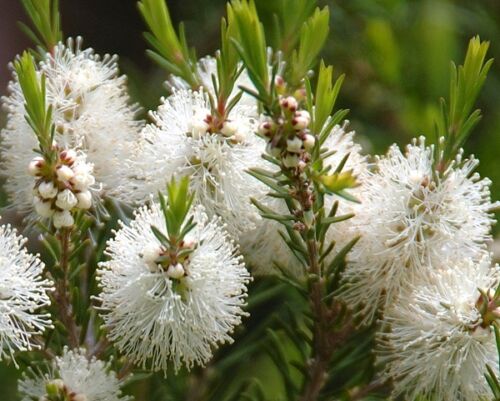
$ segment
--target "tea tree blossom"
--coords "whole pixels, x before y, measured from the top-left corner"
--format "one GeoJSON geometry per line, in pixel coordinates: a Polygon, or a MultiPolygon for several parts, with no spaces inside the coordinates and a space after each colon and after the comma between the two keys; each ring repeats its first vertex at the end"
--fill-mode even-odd
{"type": "Polygon", "coordinates": [[[359,193],[362,204],[356,211],[356,216],[352,221],[352,231],[361,235],[360,241],[351,254],[351,264],[345,274],[346,283],[344,297],[349,304],[361,305],[366,321],[371,321],[378,306],[383,307],[393,302],[401,288],[424,275],[444,258],[453,255],[458,258],[475,258],[481,254],[490,238],[490,230],[494,221],[491,212],[499,204],[491,202],[489,186],[491,182],[487,179],[481,179],[474,170],[478,162],[473,158],[462,160],[461,153],[444,173],[438,175],[433,166],[433,149],[421,139],[407,146],[404,155],[396,145],[392,146],[386,156],[378,158],[374,172],[368,172],[359,193]]]}
{"type": "Polygon", "coordinates": [[[121,395],[121,383],[114,372],[110,371],[110,365],[94,358],[88,359],[84,349],[69,350],[65,348],[62,355],[55,358],[48,372],[29,370],[20,381],[18,386],[22,401],[54,401],[58,400],[83,401],[132,401],[131,397],[121,395]]]}
{"type": "Polygon", "coordinates": [[[440,269],[434,269],[427,280],[418,285],[408,286],[404,289],[400,299],[386,309],[381,328],[388,327],[388,333],[383,330],[378,334],[378,353],[381,363],[385,363],[384,376],[394,380],[393,396],[404,395],[405,399],[416,400],[420,395],[434,400],[453,401],[477,401],[490,398],[487,383],[484,377],[485,365],[497,366],[497,353],[493,331],[489,326],[488,313],[498,317],[498,309],[483,308],[481,295],[478,288],[490,296],[494,293],[500,278],[500,271],[498,266],[491,267],[489,257],[485,256],[478,262],[467,260],[444,262],[440,269]]]}
{"type": "MultiPolygon", "coordinates": [[[[66,44],[60,43],[38,64],[38,74],[44,74],[46,78],[47,103],[52,106],[56,134],[54,139],[59,147],[85,153],[90,163],[94,164],[94,173],[99,183],[104,185],[104,189],[112,192],[120,182],[122,161],[127,158],[129,147],[139,131],[138,124],[135,120],[136,107],[130,105],[126,87],[126,78],[118,75],[117,58],[106,55],[102,58],[95,54],[92,49],[81,49],[82,40],[78,38],[75,42],[70,38],[66,44]]],[[[16,204],[16,208],[23,212],[30,211],[33,202],[31,179],[27,167],[36,155],[32,150],[38,147],[36,138],[25,119],[25,99],[19,84],[17,74],[9,84],[9,95],[3,98],[3,104],[8,114],[6,127],[2,132],[2,168],[7,179],[6,189],[12,202],[16,204]]]]}
{"type": "Polygon", "coordinates": [[[171,361],[176,371],[183,365],[189,368],[196,364],[203,365],[211,358],[214,346],[232,341],[230,334],[241,321],[249,275],[236,251],[235,246],[224,231],[219,219],[209,220],[201,208],[197,208],[190,216],[196,225],[174,249],[168,249],[168,243],[161,243],[157,237],[168,233],[163,210],[154,202],[150,207],[143,207],[136,212],[135,218],[128,227],[125,223],[109,242],[107,250],[110,260],[101,264],[100,275],[102,314],[108,333],[108,337],[120,351],[142,367],[165,371],[171,361]],[[154,234],[152,227],[165,234],[154,234]]]}
{"type": "Polygon", "coordinates": [[[52,283],[42,276],[44,265],[37,256],[32,255],[24,248],[24,244],[27,240],[19,235],[9,226],[0,226],[0,359],[7,357],[13,358],[16,351],[27,351],[39,348],[35,340],[36,336],[41,335],[48,328],[52,327],[50,315],[40,309],[50,304],[49,293],[52,289],[52,283]]]}
{"type": "Polygon", "coordinates": [[[262,163],[261,158],[263,140],[253,135],[256,123],[253,117],[254,110],[250,107],[237,105],[232,109],[226,121],[218,121],[212,115],[207,95],[201,93],[181,89],[165,100],[156,112],[150,114],[155,123],[147,126],[142,133],[141,141],[136,150],[130,169],[133,174],[126,188],[121,191],[124,200],[135,198],[139,201],[147,200],[151,193],[156,194],[173,177],[189,176],[196,203],[204,206],[208,216],[221,216],[231,235],[238,235],[251,229],[260,218],[256,209],[250,202],[250,196],[261,198],[265,193],[265,187],[247,173],[248,169],[262,163]]]}

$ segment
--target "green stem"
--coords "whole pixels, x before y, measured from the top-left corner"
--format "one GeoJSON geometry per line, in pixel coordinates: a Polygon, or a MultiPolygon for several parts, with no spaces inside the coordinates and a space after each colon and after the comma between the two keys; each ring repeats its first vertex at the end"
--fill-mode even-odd
{"type": "Polygon", "coordinates": [[[59,232],[59,238],[61,249],[60,268],[62,272],[62,277],[56,284],[55,298],[61,320],[68,333],[68,343],[73,348],[77,348],[79,345],[79,329],[76,322],[70,297],[69,284],[69,265],[71,241],[71,229],[65,228],[59,232]]]}
{"type": "Polygon", "coordinates": [[[321,276],[321,270],[319,262],[319,253],[316,239],[307,241],[308,254],[309,256],[309,272],[318,277],[318,280],[313,282],[309,285],[309,295],[314,321],[313,346],[313,354],[309,362],[308,376],[306,380],[301,398],[302,401],[312,401],[317,400],[326,380],[328,367],[333,351],[329,343],[329,335],[327,325],[330,320],[328,316],[329,314],[325,304],[323,302],[323,279],[321,276]]]}

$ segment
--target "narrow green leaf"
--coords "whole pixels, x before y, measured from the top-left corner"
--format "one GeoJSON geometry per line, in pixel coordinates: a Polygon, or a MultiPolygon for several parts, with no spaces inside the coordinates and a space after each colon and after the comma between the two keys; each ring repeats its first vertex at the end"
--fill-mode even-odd
{"type": "Polygon", "coordinates": [[[196,72],[196,58],[194,55],[194,50],[188,48],[183,25],[179,29],[179,34],[178,36],[173,26],[167,6],[164,0],[142,0],[138,2],[138,8],[150,32],[145,34],[145,38],[153,49],[153,59],[158,62],[164,68],[171,73],[177,75],[186,81],[193,89],[197,89],[200,85],[199,78],[196,72]]]}

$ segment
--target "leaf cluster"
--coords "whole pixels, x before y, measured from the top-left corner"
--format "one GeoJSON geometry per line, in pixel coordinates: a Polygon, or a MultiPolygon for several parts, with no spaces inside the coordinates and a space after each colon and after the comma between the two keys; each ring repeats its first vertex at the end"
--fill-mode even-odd
{"type": "Polygon", "coordinates": [[[160,205],[164,215],[168,234],[166,237],[157,227],[152,226],[153,232],[159,241],[168,249],[177,247],[180,242],[184,239],[185,235],[191,231],[196,226],[193,215],[186,220],[194,199],[194,194],[189,191],[189,178],[184,177],[177,181],[173,178],[167,185],[167,198],[160,191],[159,196],[160,205]]]}
{"type": "Polygon", "coordinates": [[[59,8],[59,0],[21,0],[23,6],[33,26],[33,29],[23,23],[19,23],[21,29],[35,44],[46,52],[50,52],[63,38],[61,27],[59,8]]]}
{"type": "Polygon", "coordinates": [[[193,89],[197,89],[200,85],[199,79],[196,73],[196,55],[194,49],[190,49],[188,46],[185,33],[184,25],[180,23],[178,35],[173,26],[169,12],[164,0],[142,0],[138,2],[139,10],[146,24],[150,31],[144,33],[145,38],[153,49],[146,52],[154,61],[171,73],[184,79],[193,89]]]}
{"type": "Polygon", "coordinates": [[[213,78],[213,83],[217,99],[217,108],[221,115],[227,114],[231,109],[239,100],[242,93],[239,93],[236,97],[231,100],[231,104],[227,107],[227,103],[234,89],[235,82],[240,75],[242,71],[239,61],[239,57],[235,47],[232,41],[237,35],[235,24],[229,17],[228,20],[222,18],[221,23],[221,43],[220,50],[216,53],[217,73],[217,79],[213,78]]]}
{"type": "Polygon", "coordinates": [[[26,119],[38,139],[41,153],[49,159],[52,152],[52,144],[54,139],[55,129],[52,120],[53,110],[51,105],[47,105],[46,96],[46,79],[44,75],[37,73],[33,57],[26,51],[21,57],[15,60],[14,64],[14,68],[18,77],[25,101],[26,119]]]}
{"type": "Polygon", "coordinates": [[[237,28],[237,37],[233,41],[253,83],[259,95],[264,98],[267,99],[271,82],[268,65],[268,60],[266,40],[263,26],[258,16],[256,7],[253,0],[233,0],[228,7],[228,19],[234,23],[237,28]]]}
{"type": "Polygon", "coordinates": [[[329,32],[329,20],[330,16],[328,6],[322,9],[316,8],[313,14],[302,26],[299,40],[298,49],[294,50],[291,56],[288,66],[289,71],[287,77],[289,82],[293,87],[298,86],[308,74],[310,69],[316,64],[317,58],[325,43],[329,32]]]}
{"type": "Polygon", "coordinates": [[[316,0],[276,0],[274,1],[258,1],[257,6],[259,13],[266,28],[266,32],[267,38],[271,46],[276,50],[282,52],[285,59],[289,58],[292,51],[296,48],[304,21],[306,21],[314,11],[316,4],[316,0]]]}
{"type": "Polygon", "coordinates": [[[481,113],[479,109],[473,110],[474,105],[484,84],[493,59],[486,60],[486,54],[490,43],[481,41],[479,37],[475,37],[470,40],[466,54],[464,64],[457,67],[453,62],[451,66],[451,73],[449,97],[448,102],[441,98],[440,116],[436,122],[435,133],[437,142],[436,147],[438,166],[438,170],[443,171],[446,166],[456,155],[470,134],[481,118],[481,113]]]}

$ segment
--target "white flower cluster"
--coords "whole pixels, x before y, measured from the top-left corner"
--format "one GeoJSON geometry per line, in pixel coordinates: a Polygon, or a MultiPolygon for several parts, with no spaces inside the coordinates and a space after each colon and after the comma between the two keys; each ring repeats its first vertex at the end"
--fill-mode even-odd
{"type": "Polygon", "coordinates": [[[55,358],[47,374],[30,369],[19,382],[19,392],[22,397],[22,401],[53,401],[57,400],[80,401],[131,401],[131,397],[121,395],[121,383],[114,372],[110,371],[110,365],[94,358],[88,360],[84,349],[69,350],[65,347],[62,356],[55,358]]]}
{"type": "Polygon", "coordinates": [[[352,221],[352,234],[361,234],[361,239],[351,256],[351,265],[344,276],[348,283],[344,297],[348,303],[362,306],[364,316],[368,322],[373,319],[377,310],[393,303],[397,297],[400,289],[426,275],[428,271],[439,267],[450,254],[458,259],[467,258],[477,259],[481,257],[490,238],[490,232],[493,221],[491,213],[497,204],[491,203],[489,187],[491,182],[487,179],[482,179],[473,171],[477,164],[475,159],[461,160],[461,156],[441,175],[434,171],[433,146],[426,146],[422,138],[408,146],[404,155],[395,144],[391,147],[387,155],[378,159],[374,171],[367,171],[358,193],[361,203],[356,209],[356,217],[352,221]]]}
{"type": "MultiPolygon", "coordinates": [[[[60,43],[38,64],[38,73],[46,76],[47,103],[53,107],[53,121],[56,127],[55,142],[62,148],[85,153],[90,163],[94,164],[94,173],[97,180],[107,192],[114,193],[121,181],[126,177],[123,160],[127,159],[139,131],[140,123],[135,120],[136,106],[130,106],[125,84],[126,78],[118,75],[116,57],[106,56],[102,59],[90,49],[81,50],[81,38],[75,41],[69,39],[66,45],[60,43]]],[[[6,128],[2,129],[1,162],[2,169],[6,179],[6,189],[12,202],[20,212],[30,212],[33,208],[33,200],[30,176],[25,169],[36,155],[32,150],[38,147],[36,137],[25,119],[25,100],[16,75],[9,85],[9,96],[3,98],[3,105],[8,114],[6,128]]]]}
{"type": "Polygon", "coordinates": [[[17,235],[15,231],[8,226],[0,226],[0,359],[7,357],[14,358],[15,352],[32,350],[38,347],[35,339],[47,329],[52,327],[50,314],[40,312],[40,309],[50,304],[48,292],[52,290],[52,283],[42,277],[44,265],[39,258],[28,253],[24,247],[26,239],[17,235]]]}
{"type": "Polygon", "coordinates": [[[487,385],[483,375],[486,363],[497,366],[492,360],[495,347],[494,336],[489,326],[491,322],[489,315],[497,315],[493,300],[486,307],[480,303],[481,295],[478,288],[491,295],[500,281],[500,270],[496,267],[491,268],[491,259],[486,250],[493,221],[491,212],[499,204],[491,202],[489,189],[490,181],[473,172],[478,162],[474,159],[462,160],[461,152],[445,171],[436,171],[434,160],[434,148],[421,139],[407,146],[405,155],[394,145],[385,156],[377,159],[373,170],[361,174],[361,185],[356,194],[362,203],[354,208],[356,215],[347,231],[352,236],[361,234],[361,239],[351,254],[348,267],[344,275],[344,287],[341,295],[348,304],[358,309],[364,323],[371,323],[379,312],[382,316],[379,331],[378,355],[381,362],[385,364],[384,376],[395,381],[394,396],[402,394],[409,399],[416,399],[418,395],[446,401],[457,400],[461,401],[478,400],[487,393],[487,385]]]}
{"type": "MultiPolygon", "coordinates": [[[[398,300],[385,311],[384,324],[390,329],[387,333],[379,332],[378,359],[385,364],[384,376],[394,379],[394,396],[404,394],[406,399],[413,400],[423,396],[427,399],[447,401],[477,401],[489,399],[490,390],[484,377],[485,365],[489,364],[498,374],[498,354],[496,349],[495,338],[489,326],[484,324],[481,312],[481,300],[478,288],[487,292],[499,285],[500,272],[498,266],[491,268],[490,259],[486,255],[478,264],[466,259],[455,263],[451,261],[441,269],[430,273],[427,281],[417,286],[406,287],[398,300]]],[[[500,311],[495,308],[492,312],[500,317],[500,311]]]]}
{"type": "Polygon", "coordinates": [[[133,159],[129,167],[134,176],[129,179],[127,187],[120,191],[124,200],[146,201],[149,196],[163,190],[172,177],[190,176],[191,187],[195,194],[195,202],[204,206],[209,216],[220,216],[227,225],[228,231],[235,236],[252,229],[260,218],[256,208],[250,203],[249,195],[260,198],[265,194],[266,187],[249,175],[246,170],[261,164],[263,141],[254,135],[256,124],[254,117],[255,109],[247,106],[237,105],[230,112],[227,120],[219,121],[211,114],[210,103],[205,93],[186,90],[179,90],[165,100],[156,112],[150,114],[155,123],[147,126],[143,131],[133,159]]]}
{"type": "MultiPolygon", "coordinates": [[[[10,95],[2,100],[8,112],[7,126],[2,132],[2,166],[10,199],[22,213],[34,211],[41,217],[50,219],[56,229],[73,226],[76,211],[91,209],[96,188],[127,203],[149,203],[136,211],[132,223],[123,224],[107,245],[108,261],[100,263],[98,271],[100,312],[110,341],[131,361],[145,368],[166,372],[171,363],[175,370],[206,364],[220,344],[232,341],[231,334],[242,320],[250,276],[238,252],[237,241],[255,274],[275,272],[274,261],[297,277],[308,269],[278,235],[281,225],[274,221],[261,219],[250,197],[278,213],[304,217],[297,229],[314,224],[315,184],[309,178],[311,155],[323,154],[323,167],[334,172],[340,164],[361,184],[350,192],[360,203],[341,202],[336,215],[356,214],[352,220],[333,225],[325,236],[339,249],[357,235],[361,238],[349,257],[339,297],[358,312],[362,323],[372,324],[379,316],[376,353],[383,368],[383,377],[394,382],[393,396],[414,400],[424,397],[434,401],[481,401],[489,393],[483,374],[485,365],[497,366],[492,322],[500,318],[499,300],[494,291],[500,283],[500,267],[493,266],[487,250],[493,218],[492,210],[500,204],[491,201],[489,180],[478,177],[475,158],[463,160],[461,152],[443,172],[436,167],[435,149],[420,138],[409,145],[404,153],[394,145],[385,156],[377,158],[371,170],[346,124],[333,126],[329,135],[310,131],[311,117],[294,95],[279,97],[279,117],[259,120],[258,102],[245,93],[229,111],[214,107],[217,61],[209,56],[199,61],[197,71],[202,87],[194,90],[178,77],[169,81],[173,93],[150,116],[153,122],[143,127],[135,118],[136,108],[130,105],[123,77],[119,77],[115,57],[98,58],[91,49],[81,50],[80,40],[57,45],[35,68],[47,81],[47,103],[52,106],[55,134],[52,158],[36,155],[37,139],[25,119],[25,99],[16,75],[9,86],[10,95]],[[184,237],[171,239],[166,206],[150,199],[179,177],[189,177],[195,208],[186,216],[197,224],[184,237]],[[260,156],[264,148],[287,176],[304,178],[300,201],[292,200],[288,206],[283,199],[267,197],[268,187],[247,173],[252,167],[270,167],[260,156]]],[[[48,294],[53,284],[42,277],[44,265],[22,248],[23,242],[8,226],[0,230],[0,359],[36,347],[35,338],[51,325],[50,317],[38,310],[50,304],[48,294]]],[[[125,401],[120,382],[106,363],[86,357],[84,350],[64,349],[47,374],[31,372],[19,383],[23,401],[125,401]]],[[[230,97],[235,101],[239,86],[253,87],[243,70],[230,97]]],[[[328,212],[340,198],[330,194],[323,197],[328,212]]],[[[278,76],[276,86],[285,93],[287,84],[278,76]]]]}
{"type": "Polygon", "coordinates": [[[220,219],[209,220],[199,206],[192,215],[197,225],[182,245],[190,249],[189,257],[181,263],[161,265],[161,256],[167,252],[152,231],[152,225],[165,234],[167,229],[164,215],[159,205],[155,203],[150,207],[143,207],[136,212],[135,219],[128,227],[124,225],[109,242],[107,250],[110,260],[102,264],[99,271],[101,291],[99,298],[102,303],[103,315],[109,338],[123,353],[143,367],[149,366],[154,370],[166,370],[170,360],[177,371],[183,363],[189,368],[196,364],[205,364],[212,355],[213,348],[219,344],[232,341],[229,334],[241,321],[246,294],[246,285],[249,281],[249,275],[236,251],[235,246],[222,229],[220,219]]]}
{"type": "Polygon", "coordinates": [[[53,223],[56,228],[71,227],[74,223],[73,212],[79,209],[86,210],[92,206],[92,186],[96,182],[93,173],[93,165],[86,162],[85,155],[72,149],[60,150],[56,148],[57,160],[52,166],[41,157],[35,157],[30,163],[28,169],[30,174],[36,178],[33,203],[36,211],[42,218],[52,218],[53,223]]]}

